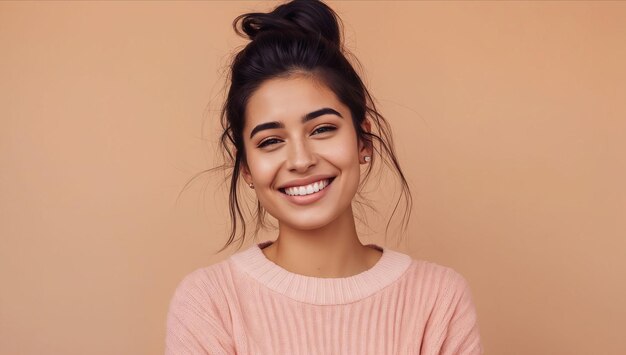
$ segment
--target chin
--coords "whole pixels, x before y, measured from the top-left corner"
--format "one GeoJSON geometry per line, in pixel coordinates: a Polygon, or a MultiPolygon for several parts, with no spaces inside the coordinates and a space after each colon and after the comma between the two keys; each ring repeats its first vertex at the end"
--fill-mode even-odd
{"type": "Polygon", "coordinates": [[[309,231],[319,229],[325,227],[331,223],[338,218],[339,214],[333,215],[319,215],[314,218],[311,217],[311,212],[297,216],[290,216],[288,219],[283,216],[280,216],[284,218],[277,218],[274,216],[280,223],[285,225],[292,229],[299,230],[309,231]]]}
{"type": "Polygon", "coordinates": [[[310,231],[319,229],[324,227],[328,225],[329,223],[328,221],[315,223],[316,222],[308,222],[308,221],[304,223],[299,223],[289,224],[292,229],[307,231],[310,231]]]}

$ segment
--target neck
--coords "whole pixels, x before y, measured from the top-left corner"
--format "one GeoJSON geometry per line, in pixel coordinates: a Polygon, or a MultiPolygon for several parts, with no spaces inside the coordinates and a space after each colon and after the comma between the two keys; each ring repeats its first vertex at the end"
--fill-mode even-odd
{"type": "Polygon", "coordinates": [[[382,255],[380,251],[364,246],[360,241],[357,234],[352,210],[348,209],[343,215],[327,225],[313,230],[299,230],[283,224],[279,224],[279,235],[275,242],[262,250],[268,259],[290,272],[307,276],[322,278],[334,278],[347,277],[358,274],[373,267],[382,255]]]}

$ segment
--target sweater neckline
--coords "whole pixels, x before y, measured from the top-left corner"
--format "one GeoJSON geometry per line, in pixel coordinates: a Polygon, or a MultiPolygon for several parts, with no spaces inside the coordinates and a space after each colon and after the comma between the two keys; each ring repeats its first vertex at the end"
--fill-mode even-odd
{"type": "Polygon", "coordinates": [[[340,278],[319,278],[293,273],[279,266],[267,258],[261,249],[273,243],[273,241],[269,240],[251,246],[247,249],[235,254],[230,257],[231,262],[255,280],[274,291],[297,301],[319,305],[330,305],[351,303],[365,298],[381,290],[395,281],[407,270],[412,260],[409,255],[373,244],[365,245],[377,249],[383,252],[382,256],[373,267],[356,275],[340,278]]]}

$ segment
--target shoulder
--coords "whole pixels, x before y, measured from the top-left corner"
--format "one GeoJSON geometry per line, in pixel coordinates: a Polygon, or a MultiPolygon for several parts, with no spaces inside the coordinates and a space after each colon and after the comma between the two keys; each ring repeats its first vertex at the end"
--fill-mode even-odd
{"type": "Polygon", "coordinates": [[[450,267],[426,260],[416,259],[412,259],[411,263],[406,273],[407,281],[413,284],[416,289],[423,293],[427,294],[436,298],[440,301],[452,301],[460,295],[465,293],[469,293],[469,285],[467,280],[461,273],[450,267]]]}
{"type": "Polygon", "coordinates": [[[414,259],[409,268],[407,278],[415,284],[411,289],[418,293],[419,303],[427,308],[423,310],[427,316],[425,320],[425,332],[423,344],[423,349],[430,349],[434,352],[441,354],[482,354],[482,348],[480,339],[477,315],[469,285],[465,277],[454,269],[450,267],[427,261],[414,259]]]}
{"type": "Polygon", "coordinates": [[[228,296],[224,291],[224,286],[228,281],[228,265],[224,261],[213,265],[197,269],[186,275],[178,285],[170,302],[166,324],[166,354],[200,354],[217,353],[224,354],[233,352],[225,349],[232,349],[231,331],[232,327],[227,300],[228,296]]]}
{"type": "Polygon", "coordinates": [[[184,276],[177,286],[172,297],[170,307],[171,308],[184,304],[190,306],[194,304],[201,305],[204,307],[215,306],[219,305],[221,300],[225,298],[223,291],[228,283],[230,278],[229,274],[230,272],[227,260],[225,260],[211,265],[198,268],[184,276]]]}
{"type": "Polygon", "coordinates": [[[426,260],[420,259],[412,259],[409,267],[407,271],[410,272],[413,277],[419,277],[426,281],[443,283],[447,285],[451,285],[466,284],[467,282],[464,276],[458,271],[451,267],[426,260]]]}
{"type": "Polygon", "coordinates": [[[198,268],[185,275],[177,285],[175,293],[180,293],[197,292],[201,291],[210,292],[212,288],[220,285],[227,281],[230,272],[230,268],[228,260],[224,260],[216,263],[198,268]]]}

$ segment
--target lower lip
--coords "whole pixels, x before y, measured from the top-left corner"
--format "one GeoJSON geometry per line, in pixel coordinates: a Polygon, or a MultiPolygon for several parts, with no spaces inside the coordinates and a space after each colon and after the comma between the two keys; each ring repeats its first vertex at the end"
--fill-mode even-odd
{"type": "Polygon", "coordinates": [[[311,204],[315,202],[324,197],[328,190],[331,186],[334,178],[325,188],[315,193],[307,195],[301,196],[293,196],[280,192],[287,200],[297,205],[306,205],[311,204]]]}

